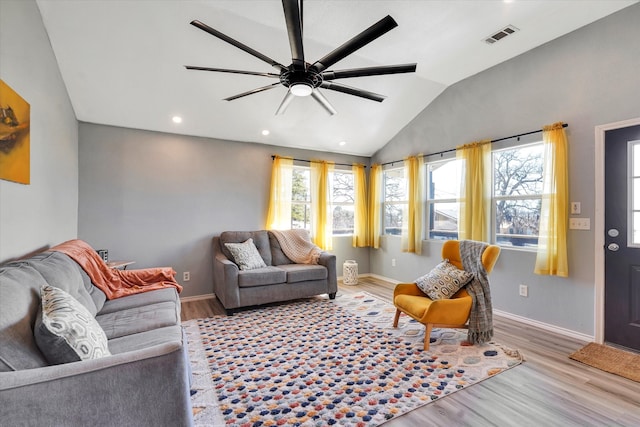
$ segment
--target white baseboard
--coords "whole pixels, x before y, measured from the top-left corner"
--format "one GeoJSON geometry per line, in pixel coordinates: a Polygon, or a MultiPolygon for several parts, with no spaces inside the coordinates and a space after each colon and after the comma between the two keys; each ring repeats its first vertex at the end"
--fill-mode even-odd
{"type": "MultiPolygon", "coordinates": [[[[581,333],[554,325],[542,322],[500,310],[495,310],[494,308],[493,313],[497,316],[502,317],[545,330],[585,342],[593,342],[595,337],[591,335],[581,333]]],[[[395,285],[403,282],[383,276],[371,273],[364,273],[357,276],[361,278],[369,277],[385,281],[395,285]]],[[[214,293],[201,295],[184,297],[180,298],[181,302],[188,302],[216,298],[214,293]]],[[[342,280],[342,275],[336,279],[342,280]]]]}
{"type": "Polygon", "coordinates": [[[510,313],[494,309],[493,313],[497,316],[503,317],[522,323],[541,329],[586,342],[594,342],[594,336],[585,334],[575,331],[539,321],[510,313]]]}
{"type": "Polygon", "coordinates": [[[182,302],[199,301],[197,300],[211,299],[215,298],[215,296],[212,292],[211,294],[198,295],[196,296],[180,297],[180,301],[182,302]]]}
{"type": "MultiPolygon", "coordinates": [[[[575,339],[586,342],[590,342],[594,341],[594,336],[553,325],[503,311],[494,309],[493,312],[496,316],[500,316],[525,324],[575,339]]],[[[394,284],[402,283],[403,282],[376,274],[368,273],[359,275],[359,277],[370,277],[388,282],[394,284]]]]}

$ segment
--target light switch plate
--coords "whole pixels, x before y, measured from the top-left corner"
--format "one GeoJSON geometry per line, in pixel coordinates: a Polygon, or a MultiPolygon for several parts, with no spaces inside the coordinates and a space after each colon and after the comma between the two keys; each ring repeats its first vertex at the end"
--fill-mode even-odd
{"type": "Polygon", "coordinates": [[[590,218],[570,218],[569,223],[569,227],[570,229],[581,230],[590,230],[590,218]]]}
{"type": "Polygon", "coordinates": [[[571,209],[571,214],[580,214],[581,212],[581,203],[579,202],[572,202],[570,203],[571,209]]]}

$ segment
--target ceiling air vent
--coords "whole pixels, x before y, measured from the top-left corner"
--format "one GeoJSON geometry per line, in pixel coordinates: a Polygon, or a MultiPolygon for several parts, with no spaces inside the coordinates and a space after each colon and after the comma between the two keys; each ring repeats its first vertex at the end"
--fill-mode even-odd
{"type": "Polygon", "coordinates": [[[493,34],[485,39],[483,40],[488,44],[493,44],[510,35],[518,31],[518,28],[517,28],[512,25],[510,25],[493,34]]]}

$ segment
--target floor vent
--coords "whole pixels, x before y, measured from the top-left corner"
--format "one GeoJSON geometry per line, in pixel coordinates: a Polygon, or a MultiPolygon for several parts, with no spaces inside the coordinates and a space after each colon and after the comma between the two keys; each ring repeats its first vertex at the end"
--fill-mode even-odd
{"type": "Polygon", "coordinates": [[[512,25],[510,25],[484,39],[484,41],[488,44],[493,44],[510,35],[520,30],[512,25]]]}

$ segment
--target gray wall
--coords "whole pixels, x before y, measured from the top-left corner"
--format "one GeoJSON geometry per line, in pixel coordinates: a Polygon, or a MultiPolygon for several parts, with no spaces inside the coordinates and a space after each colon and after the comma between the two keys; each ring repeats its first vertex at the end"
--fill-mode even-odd
{"type": "MultiPolygon", "coordinates": [[[[226,230],[262,230],[265,226],[273,153],[304,159],[319,158],[344,163],[369,163],[367,158],[284,148],[259,144],[226,141],[98,125],[80,122],[79,167],[80,172],[79,237],[95,247],[108,249],[110,258],[136,260],[136,267],[171,265],[178,273],[178,279],[186,288],[181,296],[194,296],[212,293],[212,236],[226,230]],[[185,270],[191,273],[190,282],[181,282],[185,270]]],[[[351,236],[334,238],[334,250],[340,267],[345,259],[356,259],[362,272],[368,272],[368,249],[351,248],[351,236]]]]}
{"type": "MultiPolygon", "coordinates": [[[[372,162],[384,162],[400,159],[411,154],[436,152],[484,138],[495,139],[533,130],[557,121],[568,122],[570,185],[570,199],[582,203],[582,217],[591,217],[593,226],[595,208],[594,185],[594,126],[640,116],[640,4],[637,4],[450,87],[373,157],[372,162]]],[[[594,335],[594,229],[587,231],[570,230],[568,235],[570,277],[565,279],[533,275],[535,253],[504,248],[491,279],[494,308],[588,335],[594,335]],[[529,298],[517,295],[520,283],[529,285],[529,298]]],[[[382,250],[371,250],[371,272],[400,280],[411,280],[424,273],[439,261],[441,244],[436,242],[425,243],[422,256],[402,254],[398,237],[382,237],[382,250]],[[397,267],[391,267],[391,258],[397,258],[397,267]]]]}
{"type": "Polygon", "coordinates": [[[0,5],[0,78],[28,102],[31,108],[30,146],[31,158],[31,185],[26,185],[0,180],[0,263],[76,237],[77,230],[78,184],[78,145],[77,122],[35,1],[1,0],[0,5]]]}

